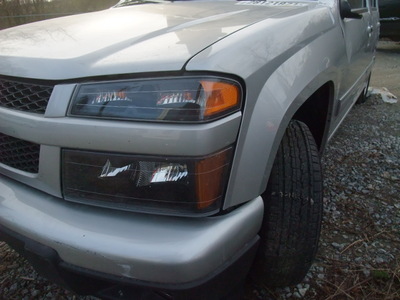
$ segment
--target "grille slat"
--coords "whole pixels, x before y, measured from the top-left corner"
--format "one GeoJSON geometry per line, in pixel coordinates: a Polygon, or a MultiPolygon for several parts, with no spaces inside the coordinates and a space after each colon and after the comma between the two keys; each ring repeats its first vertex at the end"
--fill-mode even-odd
{"type": "Polygon", "coordinates": [[[0,79],[0,106],[3,107],[23,111],[43,114],[45,111],[51,94],[53,89],[53,86],[40,85],[24,83],[15,81],[0,79]]]}
{"type": "Polygon", "coordinates": [[[6,165],[26,172],[33,173],[38,173],[39,165],[39,161],[40,145],[19,139],[0,133],[0,162],[6,165]]]}

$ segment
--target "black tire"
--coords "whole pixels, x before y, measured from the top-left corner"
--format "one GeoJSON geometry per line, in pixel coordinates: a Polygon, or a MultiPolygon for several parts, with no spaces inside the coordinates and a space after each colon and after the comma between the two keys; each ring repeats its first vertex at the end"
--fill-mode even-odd
{"type": "Polygon", "coordinates": [[[262,195],[264,200],[265,212],[263,223],[260,233],[261,240],[258,255],[254,268],[254,273],[256,281],[270,287],[289,286],[301,282],[308,271],[317,252],[322,216],[323,196],[322,175],[320,159],[316,144],[311,133],[306,125],[298,121],[291,121],[286,131],[276,156],[266,191],[262,195]]]}
{"type": "Polygon", "coordinates": [[[367,81],[366,86],[359,97],[356,102],[356,104],[362,104],[366,102],[368,97],[368,90],[370,82],[371,74],[369,74],[367,81]]]}

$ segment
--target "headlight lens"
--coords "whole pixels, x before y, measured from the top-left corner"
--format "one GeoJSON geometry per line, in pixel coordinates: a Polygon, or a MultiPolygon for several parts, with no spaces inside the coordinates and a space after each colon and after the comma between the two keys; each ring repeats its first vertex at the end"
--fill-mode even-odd
{"type": "Polygon", "coordinates": [[[190,215],[201,216],[213,214],[218,211],[226,188],[232,153],[232,147],[211,155],[199,158],[153,157],[108,153],[104,153],[74,150],[63,150],[63,191],[65,199],[77,202],[132,211],[174,215],[190,215]]]}
{"type": "Polygon", "coordinates": [[[82,116],[115,119],[142,120],[159,121],[186,122],[206,121],[226,115],[240,109],[242,93],[240,85],[234,80],[216,77],[183,77],[178,78],[172,78],[137,80],[83,84],[79,86],[72,102],[69,115],[74,116],[82,116]]]}

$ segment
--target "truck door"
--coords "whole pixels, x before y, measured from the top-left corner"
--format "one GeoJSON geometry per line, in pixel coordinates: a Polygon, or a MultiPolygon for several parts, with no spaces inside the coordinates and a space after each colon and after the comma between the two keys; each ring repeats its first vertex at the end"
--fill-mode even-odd
{"type": "Polygon", "coordinates": [[[372,51],[375,51],[376,45],[378,43],[380,32],[380,26],[379,17],[380,19],[378,8],[378,0],[370,0],[370,6],[371,22],[370,26],[372,26],[370,47],[373,47],[372,51]]]}
{"type": "Polygon", "coordinates": [[[336,108],[336,122],[340,122],[347,113],[358,97],[363,90],[366,79],[369,75],[369,70],[372,65],[376,39],[374,32],[378,30],[374,25],[371,13],[369,0],[339,0],[341,6],[348,6],[348,14],[342,14],[340,21],[345,42],[346,48],[346,56],[347,60],[345,69],[342,70],[342,75],[339,92],[339,102],[336,108]]]}

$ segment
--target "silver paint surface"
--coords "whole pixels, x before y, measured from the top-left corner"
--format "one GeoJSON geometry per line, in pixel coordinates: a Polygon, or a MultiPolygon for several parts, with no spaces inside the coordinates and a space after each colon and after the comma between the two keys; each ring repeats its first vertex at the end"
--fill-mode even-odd
{"type": "Polygon", "coordinates": [[[329,123],[328,138],[332,136],[362,91],[374,61],[374,51],[379,29],[377,11],[371,8],[359,19],[341,19],[338,0],[317,1],[213,1],[191,1],[140,5],[40,22],[0,31],[0,75],[61,82],[56,85],[44,116],[0,108],[0,133],[41,144],[39,173],[34,175],[0,164],[0,222],[4,226],[56,249],[63,259],[78,266],[137,279],[170,283],[181,283],[204,276],[225,263],[257,235],[263,216],[263,207],[260,195],[265,189],[279,143],[287,125],[300,106],[318,89],[328,82],[334,87],[333,108],[340,108],[329,123]],[[128,213],[68,203],[61,198],[60,149],[66,148],[141,154],[199,156],[209,154],[235,143],[234,158],[223,208],[235,208],[224,216],[192,219],[128,213]],[[83,81],[101,80],[101,76],[124,77],[161,77],[165,74],[190,74],[194,72],[224,74],[238,78],[245,84],[244,110],[227,117],[206,124],[176,124],[118,121],[67,117],[68,106],[76,85],[83,81]]]}
{"type": "Polygon", "coordinates": [[[105,273],[154,282],[173,283],[184,283],[199,279],[209,274],[238,252],[257,235],[262,218],[263,202],[260,196],[229,214],[220,217],[198,218],[167,217],[114,211],[64,202],[0,175],[0,221],[2,225],[56,250],[63,260],[74,265],[105,273]]]}

